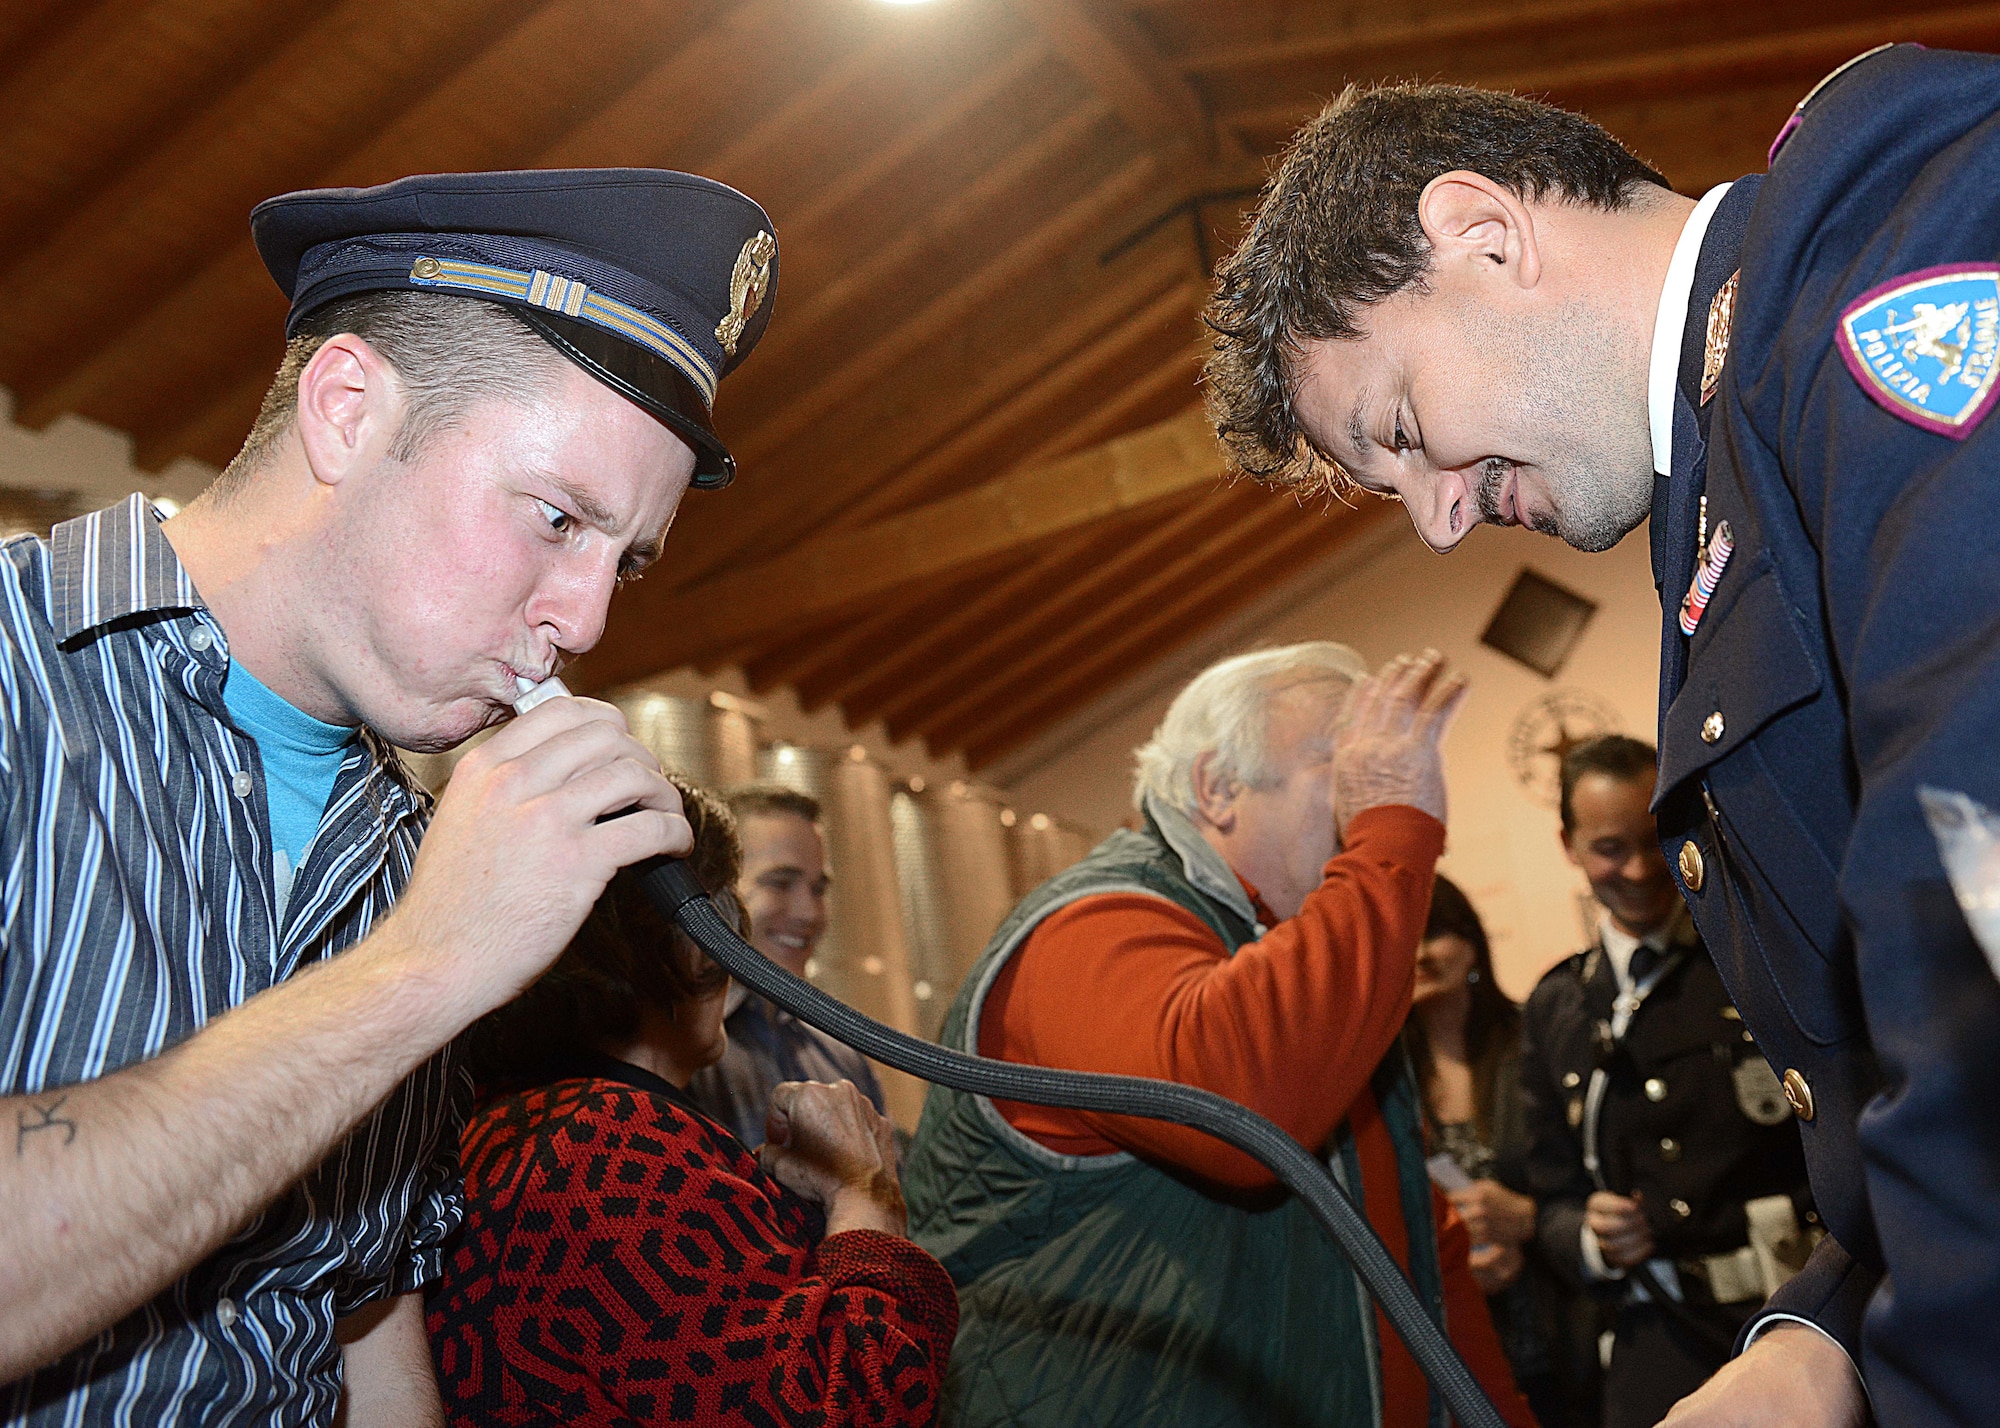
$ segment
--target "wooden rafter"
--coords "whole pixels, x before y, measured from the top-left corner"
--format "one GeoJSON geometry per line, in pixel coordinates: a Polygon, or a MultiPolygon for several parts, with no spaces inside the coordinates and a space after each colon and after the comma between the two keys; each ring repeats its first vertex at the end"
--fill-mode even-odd
{"type": "Polygon", "coordinates": [[[1008,670],[1008,680],[969,682],[951,690],[941,699],[884,722],[898,736],[919,732],[933,748],[956,747],[989,716],[995,703],[1005,704],[1004,688],[1029,689],[1059,676],[1078,650],[1091,649],[1154,607],[1160,597],[1177,593],[1195,576],[1235,567],[1247,552],[1262,548],[1274,531],[1302,524],[1300,513],[1288,504],[1261,494],[1231,491],[1209,508],[1208,519],[1146,563],[1119,562],[1123,572],[1108,599],[1054,602],[1034,621],[1009,630],[998,641],[992,667],[1008,670]]]}
{"type": "MultiPolygon", "coordinates": [[[[977,382],[967,387],[934,383],[916,410],[902,415],[889,431],[867,431],[867,447],[803,457],[817,479],[805,484],[766,477],[778,463],[745,463],[744,489],[717,508],[715,525],[704,527],[700,545],[685,556],[687,574],[699,580],[735,562],[768,558],[835,523],[846,505],[865,496],[867,488],[842,479],[864,461],[872,470],[895,460],[897,453],[931,451],[1032,380],[1038,373],[1119,321],[1132,308],[1184,271],[1172,256],[1157,255],[1045,320],[1027,344],[983,343],[970,350],[977,382]]],[[[644,606],[656,598],[648,591],[644,606]]]]}
{"type": "Polygon", "coordinates": [[[914,580],[940,573],[1221,478],[1225,464],[1204,416],[1198,411],[1047,465],[1017,471],[981,487],[857,531],[829,533],[770,562],[728,572],[674,602],[679,618],[644,643],[634,634],[614,660],[592,665],[592,678],[607,683],[700,658],[722,644],[759,630],[836,611],[914,580]]]}
{"type": "Polygon", "coordinates": [[[1004,567],[988,572],[952,591],[947,599],[920,604],[921,620],[911,626],[900,619],[894,606],[860,623],[809,662],[802,661],[784,678],[795,688],[802,706],[810,709],[834,702],[892,666],[923,668],[944,661],[966,645],[979,623],[968,623],[967,611],[985,610],[990,620],[994,611],[1016,605],[1031,592],[1045,599],[1050,591],[1064,589],[1136,536],[1138,525],[1169,518],[1170,502],[1158,502],[1133,515],[1106,520],[1043,542],[1039,548],[1017,553],[1004,567]]]}
{"type": "MultiPolygon", "coordinates": [[[[960,426],[918,460],[884,480],[829,523],[837,527],[860,525],[936,494],[978,454],[1010,428],[1023,424],[1097,372],[1128,358],[1136,345],[1156,339],[1162,328],[1191,322],[1202,295],[1187,284],[1182,264],[1172,259],[1152,264],[1126,279],[1126,288],[1144,295],[1158,281],[1165,286],[1087,343],[1056,359],[1035,352],[1022,364],[1031,378],[973,422],[960,426]]],[[[1114,422],[1107,428],[1076,437],[1065,427],[1068,449],[1094,444],[1133,424],[1114,422]]],[[[1035,447],[1024,458],[1031,461],[1065,453],[1035,447]]]]}
{"type": "MultiPolygon", "coordinates": [[[[667,162],[672,156],[655,147],[672,139],[657,116],[706,72],[743,50],[758,27],[778,23],[784,0],[764,0],[729,13],[730,22],[703,30],[666,60],[623,88],[600,76],[585,76],[599,107],[529,160],[532,167],[586,167],[616,155],[627,162],[667,162]]],[[[170,433],[140,445],[144,465],[163,464],[186,450],[223,460],[248,427],[273,365],[275,345],[251,333],[248,341],[207,343],[203,356],[229,361],[229,375],[202,384],[226,394],[180,422],[170,433]]],[[[715,157],[720,172],[746,162],[751,145],[780,143],[801,126],[824,120],[823,109],[856,68],[893,62],[898,48],[879,40],[837,60],[819,82],[803,86],[715,157]]],[[[190,313],[271,294],[261,267],[246,250],[231,253],[166,306],[153,326],[163,342],[190,313]]],[[[940,106],[946,119],[958,118],[1020,80],[1042,58],[1032,46],[1014,52],[940,106]]],[[[95,391],[126,391],[144,375],[107,360],[66,399],[81,407],[95,391]]],[[[909,159],[910,135],[904,134],[842,178],[879,177],[909,159]]],[[[530,30],[521,37],[527,47],[545,56],[550,52],[541,35],[530,30]]],[[[474,73],[465,87],[477,93],[485,77],[474,73]]],[[[463,95],[448,92],[440,98],[448,105],[465,102],[463,95]]],[[[926,126],[919,126],[918,138],[937,138],[926,126]]],[[[429,128],[429,115],[417,114],[418,125],[429,128]]],[[[365,156],[356,163],[385,162],[365,156]]]]}
{"type": "MultiPolygon", "coordinates": [[[[1802,88],[1846,58],[1888,38],[1911,38],[1938,45],[1991,45],[2000,30],[2000,18],[1988,4],[1853,21],[1744,38],[1726,38],[1546,66],[1501,68],[1470,61],[1445,74],[1453,81],[1541,96],[1567,107],[1586,109],[1598,104],[1636,101],[1685,102],[1707,92],[1785,81],[1802,88]]],[[[1287,134],[1318,108],[1318,98],[1302,95],[1295,99],[1225,112],[1220,119],[1247,135],[1287,134]]],[[[1689,133],[1685,142],[1698,143],[1704,136],[1689,133]]]]}
{"type": "MultiPolygon", "coordinates": [[[[521,0],[446,0],[416,8],[397,25],[383,26],[379,7],[364,0],[345,0],[318,13],[285,47],[233,85],[188,126],[74,209],[34,247],[19,251],[3,271],[16,299],[0,309],[0,373],[24,399],[48,390],[100,341],[100,333],[124,326],[127,305],[150,285],[198,268],[213,252],[243,243],[242,217],[256,200],[292,185],[304,158],[310,172],[351,147],[357,125],[379,113],[396,114],[418,100],[435,74],[464,52],[467,33],[502,34],[526,7],[521,0]],[[323,61],[330,49],[362,58],[354,70],[330,71],[323,61]],[[273,94],[285,94],[287,104],[272,105],[273,94]]],[[[37,420],[31,400],[22,401],[25,420],[37,420]]]]}
{"type": "Polygon", "coordinates": [[[1372,522],[1400,517],[1385,508],[1364,508],[1348,514],[1332,530],[1303,520],[1290,531],[1282,531],[1227,575],[1214,576],[1207,582],[1190,582],[1177,596],[1136,614],[1112,639],[1081,654],[1029,697],[994,709],[990,718],[953,747],[963,747],[969,765],[976,769],[992,763],[1062,716],[1144,671],[1160,658],[1297,572],[1304,564],[1321,559],[1372,522]]]}
{"type": "Polygon", "coordinates": [[[1163,61],[1127,17],[1112,4],[1089,9],[1081,0],[1016,0],[1050,43],[1117,111],[1133,132],[1155,145],[1182,150],[1197,161],[1243,159],[1233,137],[1219,132],[1209,119],[1201,99],[1178,72],[1163,61]]]}
{"type": "Polygon", "coordinates": [[[826,691],[854,721],[881,720],[906,733],[914,726],[915,713],[952,691],[979,681],[982,672],[1005,666],[1007,648],[1033,638],[1019,626],[1037,623],[1039,615],[1025,622],[1007,618],[1010,611],[1050,605],[1049,592],[1061,591],[1063,608],[1086,607],[1116,583],[1115,570],[1130,567],[1131,547],[1171,543],[1175,532],[1187,531],[1208,507],[1197,499],[1188,501],[1179,512],[1163,511],[1151,518],[1145,531],[1085,532],[1052,547],[1045,555],[988,584],[977,598],[939,614],[922,644],[884,653],[871,665],[853,667],[838,687],[826,691]]]}
{"type": "Polygon", "coordinates": [[[992,263],[910,315],[869,348],[849,355],[822,380],[760,424],[739,455],[746,463],[766,457],[840,403],[1014,283],[1026,270],[1046,263],[1111,215],[1125,210],[1150,186],[1157,174],[1158,161],[1144,153],[1132,159],[1110,179],[1036,227],[992,263]]]}

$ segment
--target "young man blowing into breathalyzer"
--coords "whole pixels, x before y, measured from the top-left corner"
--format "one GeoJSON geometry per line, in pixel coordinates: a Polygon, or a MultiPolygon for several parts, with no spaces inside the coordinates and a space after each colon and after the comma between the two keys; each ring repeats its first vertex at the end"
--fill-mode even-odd
{"type": "Polygon", "coordinates": [[[747,355],[768,319],[777,251],[763,210],[723,185],[661,170],[432,176],[272,199],[252,217],[261,256],[292,300],[287,357],[243,452],[204,496],[165,524],[141,497],[0,548],[0,750],[8,895],[0,919],[0,1367],[0,1423],[35,1425],[128,1414],[137,1422],[332,1423],[408,1425],[440,1421],[417,1289],[436,1273],[440,1243],[457,1223],[454,1035],[531,982],[563,949],[617,867],[690,846],[678,796],[611,706],[561,698],[523,715],[462,761],[436,811],[389,749],[444,750],[507,716],[517,691],[599,640],[613,587],[655,559],[685,489],[726,483],[734,467],[708,417],[717,379],[747,355]]]}

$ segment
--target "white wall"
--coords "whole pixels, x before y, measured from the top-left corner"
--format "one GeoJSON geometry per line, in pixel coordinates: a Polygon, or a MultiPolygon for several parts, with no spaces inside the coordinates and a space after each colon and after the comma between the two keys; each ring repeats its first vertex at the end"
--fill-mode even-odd
{"type": "Polygon", "coordinates": [[[216,474],[214,467],[183,457],[159,472],[144,472],[133,466],[131,438],[121,432],[82,417],[64,415],[39,432],[20,427],[12,421],[13,396],[0,387],[0,485],[74,496],[86,510],[112,504],[136,489],[184,502],[198,494],[216,474]]]}
{"type": "Polygon", "coordinates": [[[1222,655],[1255,646],[1326,637],[1353,645],[1372,663],[1432,644],[1472,676],[1471,693],[1446,746],[1450,795],[1449,842],[1443,869],[1467,890],[1491,932],[1499,981],[1511,996],[1523,998],[1544,969],[1583,944],[1582,882],[1560,852],[1557,814],[1524,792],[1509,764],[1508,743],[1519,714],[1551,692],[1578,690],[1610,706],[1620,730],[1651,741],[1654,735],[1660,619],[1644,526],[1606,555],[1587,556],[1527,531],[1480,529],[1449,558],[1432,555],[1396,513],[1220,633],[1146,671],[1001,768],[989,771],[1020,806],[1044,809],[1101,832],[1123,821],[1129,811],[1130,752],[1149,735],[1187,677],[1222,655]],[[1480,634],[1524,564],[1600,605],[1564,666],[1553,681],[1478,643],[1480,634]]]}

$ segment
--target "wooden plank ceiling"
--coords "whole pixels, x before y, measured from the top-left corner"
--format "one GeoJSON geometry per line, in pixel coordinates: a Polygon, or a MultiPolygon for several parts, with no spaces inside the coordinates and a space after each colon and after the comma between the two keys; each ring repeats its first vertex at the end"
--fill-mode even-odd
{"type": "Polygon", "coordinates": [[[1351,79],[1442,78],[1539,94],[1592,113],[1691,193],[1762,165],[1766,143],[1799,95],[1836,62],[1885,39],[2000,49],[2000,5],[1851,0],[947,0],[904,8],[867,0],[340,0],[307,9],[247,0],[9,0],[0,12],[0,373],[31,427],[73,411],[132,433],[141,464],[156,468],[183,454],[225,463],[247,427],[277,357],[283,305],[247,242],[246,211],[270,193],[446,169],[623,164],[691,168],[737,185],[767,205],[782,237],[783,273],[772,330],[718,406],[744,468],[735,489],[688,498],[662,568],[618,601],[606,643],[578,671],[599,687],[681,665],[739,664],[757,688],[791,684],[801,699],[986,765],[1331,548],[1379,510],[1309,509],[1224,481],[1192,418],[1206,262],[1228,244],[1268,157],[1321,100],[1351,79]]]}

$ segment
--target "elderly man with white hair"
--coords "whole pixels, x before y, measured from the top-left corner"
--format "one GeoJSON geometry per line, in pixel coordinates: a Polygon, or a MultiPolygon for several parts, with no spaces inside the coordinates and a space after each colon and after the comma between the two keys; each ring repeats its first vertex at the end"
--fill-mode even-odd
{"type": "MultiPolygon", "coordinates": [[[[1467,1232],[1429,1184],[1413,1079],[1395,1040],[1407,1013],[1446,809],[1439,743],[1465,687],[1436,654],[1399,658],[1374,678],[1347,647],[1316,642],[1240,655],[1206,670],[1181,693],[1138,758],[1135,798],[1142,826],[1116,832],[1083,861],[1027,895],[971,970],[942,1034],[947,1045],[1009,1060],[1173,1080],[1221,1093],[1268,1116],[1327,1159],[1448,1329],[1510,1424],[1530,1424],[1469,1271],[1467,1232]]],[[[913,1236],[942,1260],[961,1289],[961,1325],[946,1390],[946,1420],[963,1428],[1002,1424],[1351,1425],[1414,1428],[1437,1422],[1422,1375],[1333,1245],[1260,1164],[1192,1130],[1153,1122],[991,1101],[933,1087],[904,1176],[913,1236]]]]}

